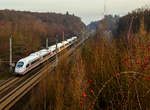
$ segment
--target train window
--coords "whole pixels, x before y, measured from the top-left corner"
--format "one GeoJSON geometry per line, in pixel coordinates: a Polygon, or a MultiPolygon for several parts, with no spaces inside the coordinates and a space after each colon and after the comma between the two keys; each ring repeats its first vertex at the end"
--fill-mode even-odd
{"type": "Polygon", "coordinates": [[[18,62],[17,65],[18,68],[21,68],[24,64],[24,62],[18,62]]]}
{"type": "Polygon", "coordinates": [[[29,66],[29,64],[27,64],[26,68],[30,67],[29,66]]]}
{"type": "Polygon", "coordinates": [[[42,57],[45,57],[49,54],[47,54],[42,57]]]}
{"type": "Polygon", "coordinates": [[[32,62],[30,63],[33,64],[37,61],[36,60],[32,62]]]}
{"type": "Polygon", "coordinates": [[[32,62],[31,61],[31,65],[37,62],[38,61],[40,60],[38,59],[36,60],[32,62]]]}

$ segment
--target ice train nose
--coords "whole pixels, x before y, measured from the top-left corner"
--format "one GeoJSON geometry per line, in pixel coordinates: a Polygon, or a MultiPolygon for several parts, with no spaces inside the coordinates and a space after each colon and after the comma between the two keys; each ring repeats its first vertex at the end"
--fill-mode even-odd
{"type": "Polygon", "coordinates": [[[18,73],[23,71],[23,68],[15,68],[15,72],[18,73]]]}

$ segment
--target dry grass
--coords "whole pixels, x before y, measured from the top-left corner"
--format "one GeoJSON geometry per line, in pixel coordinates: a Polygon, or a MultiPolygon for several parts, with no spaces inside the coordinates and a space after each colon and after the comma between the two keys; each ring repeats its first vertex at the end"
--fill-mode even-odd
{"type": "Polygon", "coordinates": [[[88,43],[81,49],[77,53],[72,59],[66,58],[60,61],[57,67],[55,72],[50,74],[47,78],[42,81],[36,91],[33,91],[32,99],[31,102],[33,110],[95,110],[149,110],[150,108],[150,74],[149,58],[150,60],[150,34],[144,31],[142,24],[140,31],[137,35],[131,36],[130,41],[127,43],[121,39],[109,41],[103,36],[98,36],[88,43]]]}
{"type": "Polygon", "coordinates": [[[79,54],[75,56],[73,61],[68,58],[67,58],[60,60],[56,68],[56,71],[52,73],[50,73],[48,77],[41,81],[41,82],[37,88],[32,92],[31,103],[28,108],[32,109],[33,110],[70,110],[70,109],[74,110],[78,110],[82,109],[81,105],[80,104],[80,97],[84,90],[87,90],[82,87],[86,85],[84,78],[85,74],[84,69],[84,67],[82,68],[83,63],[81,59],[81,57],[79,54]]]}

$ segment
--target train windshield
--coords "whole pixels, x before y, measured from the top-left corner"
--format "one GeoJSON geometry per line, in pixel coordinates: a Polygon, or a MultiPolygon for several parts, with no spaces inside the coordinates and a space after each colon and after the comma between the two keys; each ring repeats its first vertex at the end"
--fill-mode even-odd
{"type": "Polygon", "coordinates": [[[17,65],[18,68],[20,68],[25,64],[22,62],[18,62],[17,65]]]}

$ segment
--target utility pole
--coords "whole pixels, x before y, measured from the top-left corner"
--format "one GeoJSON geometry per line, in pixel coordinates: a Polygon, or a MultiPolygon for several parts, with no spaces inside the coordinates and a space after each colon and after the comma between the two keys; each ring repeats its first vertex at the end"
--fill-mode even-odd
{"type": "Polygon", "coordinates": [[[82,41],[84,45],[84,31],[82,29],[82,41]]]}
{"type": "MultiPolygon", "coordinates": [[[[64,30],[63,33],[62,39],[64,42],[64,30]]],[[[63,45],[64,47],[64,44],[63,45]]]]}
{"type": "Polygon", "coordinates": [[[56,36],[56,66],[58,62],[58,50],[57,41],[58,43],[57,35],[56,36]]]}
{"type": "Polygon", "coordinates": [[[46,39],[46,48],[48,48],[48,36],[46,39]]]}
{"type": "Polygon", "coordinates": [[[10,68],[9,72],[11,73],[12,71],[12,34],[10,38],[9,37],[10,47],[10,58],[9,62],[10,68]]]}
{"type": "Polygon", "coordinates": [[[63,33],[63,42],[64,40],[64,31],[63,33]]]}

